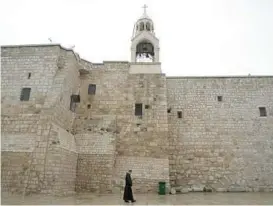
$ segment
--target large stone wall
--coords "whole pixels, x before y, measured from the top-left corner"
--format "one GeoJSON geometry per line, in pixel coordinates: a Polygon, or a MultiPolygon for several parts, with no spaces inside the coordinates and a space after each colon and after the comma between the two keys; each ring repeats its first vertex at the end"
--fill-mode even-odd
{"type": "MultiPolygon", "coordinates": [[[[168,185],[190,187],[199,190],[206,186],[219,191],[265,191],[273,189],[273,141],[272,137],[273,113],[273,77],[200,77],[168,78],[163,74],[152,74],[148,71],[144,74],[130,73],[130,68],[137,65],[126,62],[104,62],[100,64],[94,64],[82,59],[71,50],[65,49],[58,45],[35,45],[31,46],[7,46],[1,48],[1,110],[2,182],[1,191],[65,194],[84,191],[105,193],[119,191],[124,185],[124,175],[127,170],[133,169],[134,188],[135,192],[156,192],[159,181],[166,181],[168,185]],[[23,87],[31,88],[30,101],[20,101],[20,94],[23,87]],[[76,106],[75,112],[70,110],[71,95],[80,95],[80,101],[76,106]],[[142,103],[142,117],[135,115],[135,103],[142,103]],[[96,84],[96,95],[88,95],[88,84],[96,84]],[[267,117],[260,117],[259,107],[266,107],[267,117]],[[222,96],[222,101],[218,101],[218,96],[222,96]],[[178,110],[183,118],[178,118],[178,110]]],[[[145,69],[145,62],[140,66],[145,69]]],[[[148,68],[154,66],[150,62],[148,68]]]]}
{"type": "Polygon", "coordinates": [[[27,186],[29,178],[30,167],[31,167],[33,151],[35,150],[37,134],[39,130],[38,124],[36,124],[39,119],[39,114],[22,114],[14,115],[16,114],[8,115],[6,113],[1,115],[1,183],[2,181],[1,188],[2,191],[17,192],[23,193],[27,186]]]}
{"type": "Polygon", "coordinates": [[[2,151],[1,154],[1,192],[13,192],[22,193],[26,187],[28,179],[28,169],[30,165],[32,157],[30,152],[18,152],[6,151],[2,151]]]}
{"type": "Polygon", "coordinates": [[[273,189],[273,141],[272,137],[273,131],[273,77],[211,78],[207,77],[201,78],[186,78],[167,78],[168,109],[171,111],[168,115],[170,148],[170,178],[173,185],[188,187],[199,187],[208,186],[220,191],[234,190],[255,191],[259,190],[261,191],[273,189]],[[259,107],[266,107],[267,113],[267,117],[260,117],[259,107]],[[182,117],[180,120],[177,115],[177,111],[182,111],[182,117]],[[222,96],[222,101],[218,101],[218,96],[222,96]]]}
{"type": "Polygon", "coordinates": [[[77,165],[76,191],[80,192],[85,191],[107,193],[112,191],[112,185],[113,167],[115,156],[115,145],[116,140],[114,131],[116,130],[116,121],[115,116],[111,116],[107,115],[103,116],[97,115],[96,116],[92,116],[92,118],[86,119],[77,118],[75,122],[75,136],[77,148],[79,155],[77,165]]]}
{"type": "MultiPolygon", "coordinates": [[[[149,190],[157,191],[157,185],[159,180],[169,181],[168,168],[168,133],[167,114],[166,91],[166,80],[164,75],[158,74],[129,74],[129,64],[126,62],[104,62],[104,64],[93,64],[89,74],[81,75],[81,87],[80,91],[81,101],[77,108],[77,117],[74,123],[77,145],[92,145],[91,142],[97,141],[99,131],[101,134],[101,143],[95,143],[96,147],[88,151],[97,151],[99,155],[101,150],[109,153],[110,149],[115,148],[112,156],[115,160],[114,165],[107,164],[113,168],[114,173],[111,177],[113,181],[113,190],[117,190],[124,178],[126,170],[134,168],[136,177],[135,181],[137,185],[138,191],[143,192],[149,190]],[[143,103],[143,114],[142,118],[135,116],[135,103],[143,103]],[[110,133],[115,140],[110,148],[101,148],[103,142],[107,140],[110,133]],[[164,169],[160,176],[151,181],[148,174],[162,169],[162,165],[164,165],[164,169]],[[142,168],[149,168],[150,158],[154,158],[155,162],[159,162],[153,168],[144,174],[142,168]],[[88,95],[88,84],[96,84],[96,95],[88,95]],[[106,124],[106,120],[101,121],[97,118],[107,116],[114,118],[114,124],[106,124]],[[148,158],[139,165],[139,158],[143,159],[148,158]],[[116,160],[123,158],[124,162],[116,160]],[[144,109],[147,104],[148,108],[144,109]]],[[[92,160],[93,155],[82,155],[84,146],[79,148],[79,156],[78,169],[80,164],[82,167],[92,160]],[[85,159],[90,157],[90,160],[85,159]]],[[[80,175],[87,171],[91,171],[82,178],[86,178],[90,181],[98,181],[99,177],[92,177],[93,165],[89,163],[89,169],[82,169],[77,173],[80,175]]],[[[100,162],[104,159],[103,154],[100,155],[100,162]]],[[[105,176],[109,176],[108,172],[105,176]]],[[[85,181],[81,180],[81,184],[85,181]]],[[[106,157],[106,161],[109,161],[106,157]]]]}
{"type": "MultiPolygon", "coordinates": [[[[65,134],[72,128],[73,120],[73,113],[69,111],[70,95],[75,94],[78,90],[78,60],[76,55],[71,51],[64,50],[58,45],[48,45],[42,46],[31,45],[27,46],[15,46],[1,47],[1,75],[2,79],[1,86],[1,107],[2,113],[1,118],[2,122],[1,129],[2,127],[1,135],[4,141],[2,141],[2,174],[5,184],[1,185],[2,190],[23,192],[27,194],[31,192],[64,193],[68,193],[74,190],[76,174],[76,165],[77,157],[74,136],[65,134]],[[57,125],[64,128],[60,138],[61,146],[57,145],[51,146],[51,140],[54,136],[51,129],[57,125]],[[30,98],[29,101],[20,101],[20,97],[21,89],[25,87],[31,88],[30,98]],[[58,180],[53,185],[47,175],[52,176],[51,166],[57,169],[58,180]],[[13,183],[14,180],[25,182],[16,189],[13,183]],[[68,142],[74,142],[74,150],[67,148],[68,142]],[[22,165],[13,166],[18,163],[22,159],[22,165]],[[64,99],[60,98],[63,93],[64,99]],[[71,181],[66,181],[68,177],[71,181]],[[29,72],[31,75],[29,79],[29,72]]],[[[56,175],[56,170],[52,172],[56,175]]]]}
{"type": "Polygon", "coordinates": [[[2,110],[9,107],[13,107],[9,112],[18,114],[18,112],[26,111],[31,112],[39,112],[37,111],[33,111],[34,108],[39,109],[43,105],[48,91],[50,90],[54,76],[57,70],[57,65],[56,63],[59,51],[60,50],[58,46],[25,47],[15,46],[13,47],[1,47],[1,96],[2,110]],[[20,102],[21,89],[25,87],[31,88],[30,101],[24,102],[20,102]],[[30,78],[28,78],[29,73],[31,74],[30,78]]]}
{"type": "Polygon", "coordinates": [[[76,170],[78,154],[77,155],[75,140],[73,135],[69,133],[65,130],[57,125],[52,124],[50,130],[45,161],[45,185],[42,191],[44,193],[50,193],[58,195],[68,194],[72,194],[75,192],[76,174],[76,170]]]}
{"type": "Polygon", "coordinates": [[[117,125],[119,133],[117,141],[117,161],[115,167],[115,174],[117,179],[124,180],[125,171],[133,168],[133,176],[135,179],[135,189],[140,192],[157,191],[159,181],[165,181],[169,184],[168,150],[168,135],[167,112],[166,89],[166,80],[164,75],[158,74],[129,74],[127,90],[129,98],[129,107],[120,115],[118,117],[117,125]],[[135,103],[143,103],[143,117],[135,116],[135,103]],[[151,174],[158,170],[158,175],[151,179],[151,174]],[[153,167],[149,164],[152,158],[154,160],[153,167]],[[123,161],[118,161],[120,159],[123,161]],[[147,171],[143,173],[144,170],[147,171]]]}

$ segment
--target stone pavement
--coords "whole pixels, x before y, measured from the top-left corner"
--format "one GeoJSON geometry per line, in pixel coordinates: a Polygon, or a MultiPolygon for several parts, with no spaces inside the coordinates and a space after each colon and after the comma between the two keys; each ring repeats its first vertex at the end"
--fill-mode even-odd
{"type": "MultiPolygon", "coordinates": [[[[184,205],[188,204],[199,205],[208,205],[212,204],[227,205],[237,204],[248,205],[273,205],[273,193],[190,193],[186,194],[182,194],[161,196],[156,194],[136,194],[135,197],[138,201],[134,205],[184,205]]],[[[121,195],[102,195],[82,193],[71,196],[60,197],[56,196],[40,195],[33,195],[24,197],[19,195],[13,195],[5,193],[2,193],[2,197],[1,204],[26,205],[34,204],[39,205],[48,205],[52,204],[57,205],[118,205],[125,205],[129,203],[123,203],[121,195]]],[[[129,205],[132,205],[130,202],[129,205]]]]}

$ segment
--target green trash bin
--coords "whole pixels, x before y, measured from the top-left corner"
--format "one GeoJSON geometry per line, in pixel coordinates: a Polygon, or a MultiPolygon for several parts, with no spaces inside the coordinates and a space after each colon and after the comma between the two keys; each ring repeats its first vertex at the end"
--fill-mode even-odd
{"type": "Polygon", "coordinates": [[[165,195],[166,193],[166,182],[159,182],[159,195],[165,195]]]}

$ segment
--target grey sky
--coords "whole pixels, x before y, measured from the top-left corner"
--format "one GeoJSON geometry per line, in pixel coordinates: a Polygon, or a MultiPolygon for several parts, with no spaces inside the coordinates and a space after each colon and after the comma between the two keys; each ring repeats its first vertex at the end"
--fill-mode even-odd
{"type": "Polygon", "coordinates": [[[144,0],[14,0],[0,0],[0,45],[23,44],[32,44],[49,43],[48,38],[51,37],[55,43],[59,43],[66,47],[75,45],[75,51],[79,53],[81,57],[92,62],[101,62],[105,60],[130,60],[130,42],[135,21],[143,14],[142,4],[148,4],[147,14],[154,20],[156,36],[160,39],[160,57],[163,72],[169,76],[200,75],[246,75],[250,73],[254,75],[273,75],[273,0],[267,0],[144,0]]]}

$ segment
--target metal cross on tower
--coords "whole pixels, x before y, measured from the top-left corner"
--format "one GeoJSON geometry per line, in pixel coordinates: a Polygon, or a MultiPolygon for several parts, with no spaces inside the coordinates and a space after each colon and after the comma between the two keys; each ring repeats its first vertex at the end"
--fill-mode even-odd
{"type": "Polygon", "coordinates": [[[148,8],[148,7],[145,3],[143,7],[142,8],[144,9],[144,13],[146,16],[146,8],[148,8]]]}

